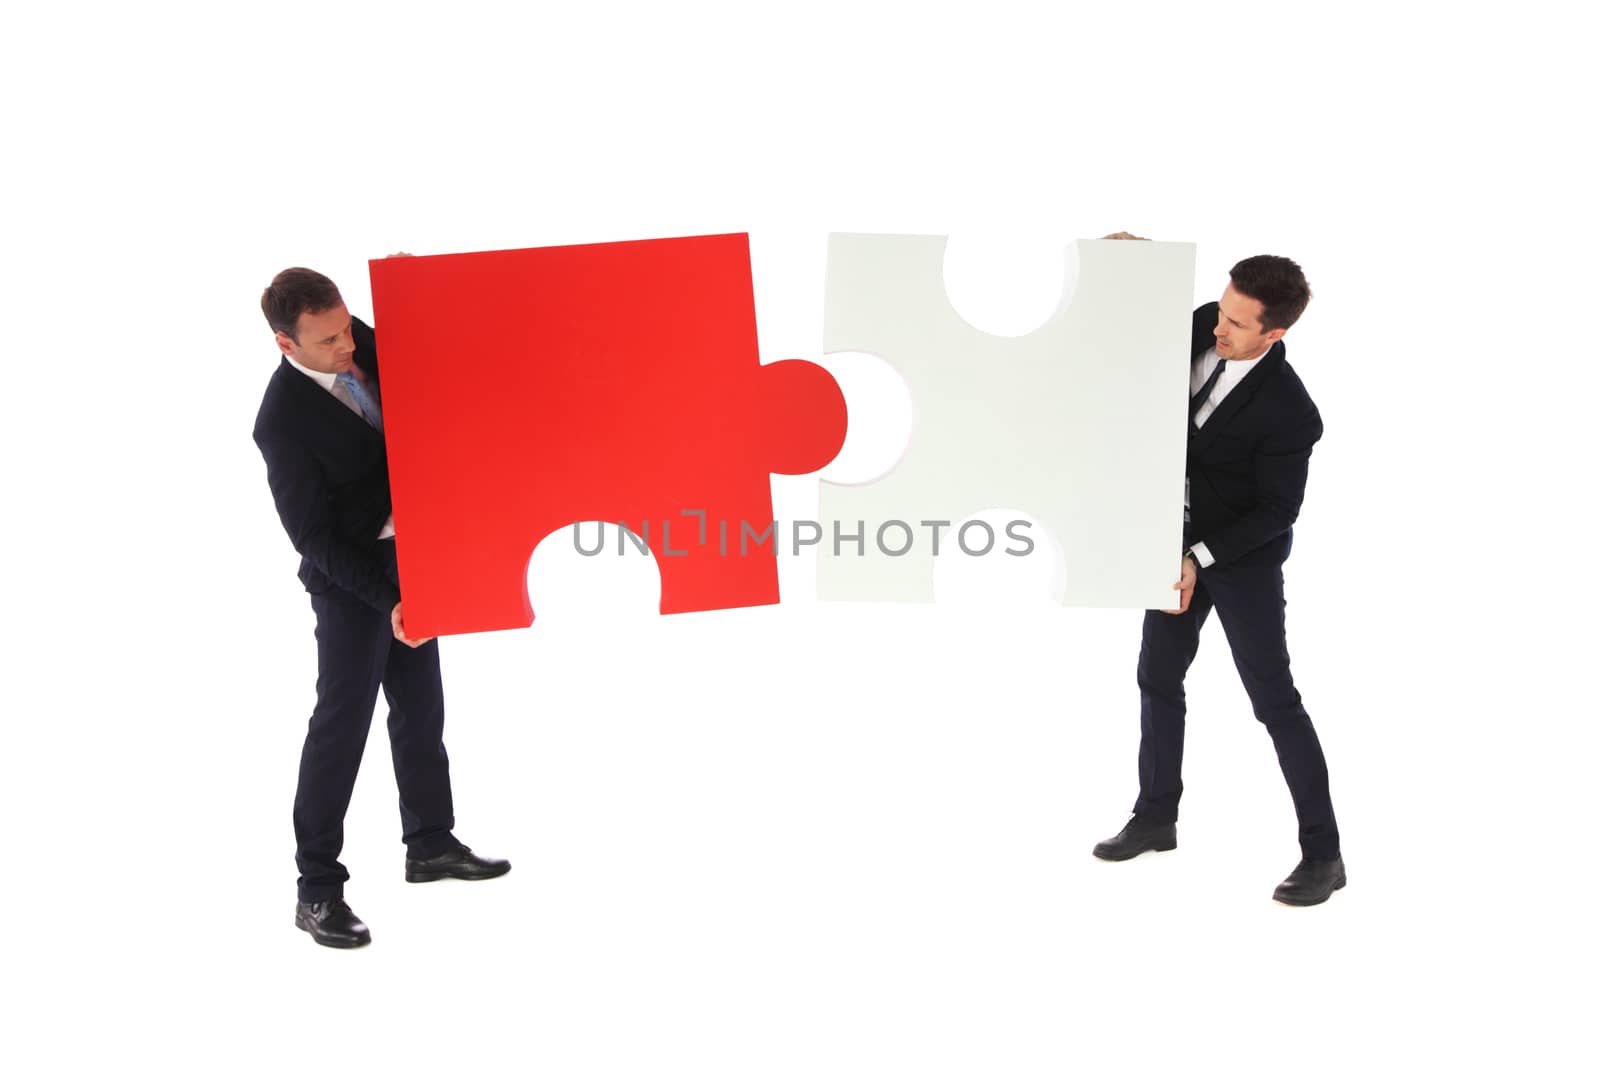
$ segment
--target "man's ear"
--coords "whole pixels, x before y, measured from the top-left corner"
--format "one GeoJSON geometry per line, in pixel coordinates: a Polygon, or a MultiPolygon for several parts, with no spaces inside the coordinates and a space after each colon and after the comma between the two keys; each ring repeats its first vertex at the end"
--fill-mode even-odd
{"type": "Polygon", "coordinates": [[[295,343],[290,337],[281,331],[275,331],[275,339],[282,354],[287,357],[293,357],[295,343]]]}
{"type": "Polygon", "coordinates": [[[1264,336],[1269,346],[1282,338],[1287,333],[1287,328],[1277,328],[1267,332],[1264,336]]]}

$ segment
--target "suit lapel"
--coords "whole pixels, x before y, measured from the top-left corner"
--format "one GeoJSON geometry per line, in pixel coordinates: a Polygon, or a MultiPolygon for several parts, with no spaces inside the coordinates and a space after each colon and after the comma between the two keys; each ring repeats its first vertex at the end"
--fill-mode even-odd
{"type": "Polygon", "coordinates": [[[1189,447],[1191,453],[1203,451],[1221,430],[1249,401],[1266,380],[1282,366],[1286,358],[1285,347],[1280,340],[1261,358],[1261,363],[1250,371],[1228,394],[1208,417],[1204,425],[1190,440],[1189,447]]]}
{"type": "Polygon", "coordinates": [[[335,420],[335,426],[350,427],[343,419],[351,419],[368,433],[382,436],[363,417],[352,410],[319,383],[289,364],[287,357],[281,357],[279,373],[286,377],[290,389],[308,408],[327,412],[331,415],[335,410],[344,418],[335,420]]]}

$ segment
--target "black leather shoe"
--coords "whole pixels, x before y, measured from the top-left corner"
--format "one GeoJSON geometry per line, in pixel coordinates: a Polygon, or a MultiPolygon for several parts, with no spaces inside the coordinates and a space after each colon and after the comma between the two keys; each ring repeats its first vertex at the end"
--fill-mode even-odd
{"type": "Polygon", "coordinates": [[[295,926],[310,933],[317,944],[338,948],[354,948],[369,944],[371,937],[369,929],[352,911],[341,897],[329,901],[297,902],[295,916],[295,926]]]}
{"type": "Polygon", "coordinates": [[[1177,848],[1175,823],[1157,823],[1135,815],[1125,826],[1122,831],[1113,837],[1100,842],[1094,847],[1093,855],[1103,860],[1120,861],[1130,859],[1147,851],[1169,851],[1177,848]]]}
{"type": "Polygon", "coordinates": [[[407,859],[405,866],[407,882],[430,882],[445,878],[453,878],[467,880],[482,880],[498,877],[508,872],[511,866],[508,860],[480,858],[463,845],[459,845],[438,856],[425,860],[407,859]]]}
{"type": "Polygon", "coordinates": [[[1274,899],[1289,905],[1302,906],[1316,905],[1325,902],[1335,890],[1342,888],[1346,885],[1346,874],[1342,858],[1323,861],[1304,859],[1276,889],[1273,895],[1274,899]]]}

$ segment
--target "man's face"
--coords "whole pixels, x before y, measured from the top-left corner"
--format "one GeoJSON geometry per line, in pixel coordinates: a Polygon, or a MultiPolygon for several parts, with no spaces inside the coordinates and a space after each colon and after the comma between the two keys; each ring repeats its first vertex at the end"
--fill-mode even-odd
{"type": "Polygon", "coordinates": [[[1221,298],[1217,324],[1214,330],[1217,354],[1221,359],[1245,361],[1253,360],[1266,352],[1286,331],[1282,328],[1262,332],[1260,320],[1263,304],[1236,291],[1230,282],[1221,298]]]}
{"type": "Polygon", "coordinates": [[[318,313],[304,312],[299,317],[297,327],[298,340],[280,332],[275,337],[283,354],[310,369],[326,373],[342,373],[350,370],[355,347],[351,331],[351,316],[342,302],[332,308],[318,313]]]}

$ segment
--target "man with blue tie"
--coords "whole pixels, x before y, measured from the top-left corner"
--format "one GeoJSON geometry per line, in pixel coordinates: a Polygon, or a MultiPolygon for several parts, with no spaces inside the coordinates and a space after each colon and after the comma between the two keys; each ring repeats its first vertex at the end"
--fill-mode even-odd
{"type": "Polygon", "coordinates": [[[1137,674],[1141,696],[1140,789],[1131,819],[1119,834],[1096,845],[1094,855],[1111,862],[1175,848],[1186,710],[1184,679],[1198,649],[1201,627],[1215,609],[1256,716],[1269,732],[1297,814],[1302,860],[1274,892],[1274,899],[1293,905],[1319,905],[1346,883],[1325,758],[1290,672],[1286,639],[1283,572],[1305,488],[1311,451],[1324,432],[1319,412],[1287,360],[1282,338],[1306,307],[1312,293],[1299,266],[1284,257],[1262,255],[1236,263],[1219,302],[1197,308],[1193,323],[1185,508],[1178,610],[1146,612],[1137,674]]]}
{"type": "Polygon", "coordinates": [[[384,437],[378,364],[373,329],[350,316],[335,283],[315,271],[295,267],[279,273],[262,294],[261,306],[283,358],[265,390],[254,428],[278,514],[302,561],[299,572],[315,613],[318,660],[317,698],[303,747],[293,813],[299,875],[295,923],[321,945],[349,948],[369,943],[370,933],[342,897],[348,871],[339,861],[346,814],[380,687],[389,702],[387,724],[399,797],[406,880],[487,879],[507,873],[509,862],[478,857],[456,839],[447,756],[442,741],[444,709],[437,642],[410,639],[404,631],[384,437]]]}

